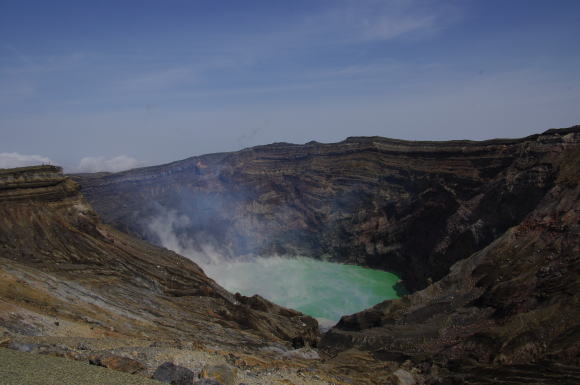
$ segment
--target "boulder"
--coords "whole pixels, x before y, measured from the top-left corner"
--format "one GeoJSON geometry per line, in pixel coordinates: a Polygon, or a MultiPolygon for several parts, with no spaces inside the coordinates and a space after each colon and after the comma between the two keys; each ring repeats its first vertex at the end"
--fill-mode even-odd
{"type": "Polygon", "coordinates": [[[121,356],[113,355],[93,355],[89,357],[89,364],[105,367],[114,370],[128,373],[133,374],[143,371],[145,368],[145,366],[139,362],[133,359],[121,356]]]}
{"type": "Polygon", "coordinates": [[[166,362],[158,367],[151,378],[168,384],[175,385],[192,385],[195,375],[190,369],[180,366],[174,364],[170,362],[166,362]]]}
{"type": "Polygon", "coordinates": [[[399,369],[394,372],[395,377],[397,378],[398,382],[399,385],[414,385],[417,383],[416,380],[413,375],[409,372],[403,369],[399,369]]]}
{"type": "Polygon", "coordinates": [[[204,379],[210,379],[215,380],[224,385],[237,385],[237,371],[236,369],[226,365],[207,365],[201,370],[200,377],[204,379]]]}
{"type": "Polygon", "coordinates": [[[102,365],[110,369],[129,373],[134,374],[139,372],[145,369],[145,366],[136,360],[125,357],[119,356],[109,356],[102,359],[101,362],[102,365]]]}

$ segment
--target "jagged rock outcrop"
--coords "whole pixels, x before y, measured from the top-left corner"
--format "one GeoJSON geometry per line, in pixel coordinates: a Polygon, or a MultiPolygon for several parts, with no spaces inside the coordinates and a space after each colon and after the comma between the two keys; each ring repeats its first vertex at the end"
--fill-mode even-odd
{"type": "Polygon", "coordinates": [[[558,173],[557,156],[566,148],[577,144],[580,125],[566,129],[554,130],[520,139],[502,139],[485,141],[413,142],[375,137],[353,137],[336,144],[309,143],[302,145],[281,143],[255,147],[236,152],[199,156],[165,165],[145,168],[115,174],[77,175],[84,194],[106,222],[117,228],[153,242],[163,243],[152,224],[161,221],[172,228],[183,243],[202,252],[207,248],[232,256],[246,255],[297,254],[389,270],[400,274],[409,290],[421,289],[445,276],[454,263],[487,246],[511,227],[521,222],[554,186],[558,173]]]}
{"type": "Polygon", "coordinates": [[[243,345],[255,348],[273,343],[286,344],[291,350],[296,343],[315,345],[318,335],[316,321],[298,312],[282,308],[261,298],[266,305],[258,309],[243,302],[251,300],[241,296],[235,297],[206,276],[195,263],[174,253],[129,236],[103,224],[79,192],[78,185],[62,174],[60,168],[51,165],[25,168],[0,170],[0,326],[11,332],[27,335],[122,336],[163,339],[191,339],[204,343],[225,346],[243,345]]]}

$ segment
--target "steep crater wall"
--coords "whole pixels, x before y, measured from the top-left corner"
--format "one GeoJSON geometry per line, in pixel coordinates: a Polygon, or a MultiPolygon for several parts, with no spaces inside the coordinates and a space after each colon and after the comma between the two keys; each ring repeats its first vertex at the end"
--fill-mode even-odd
{"type": "Polygon", "coordinates": [[[97,336],[109,335],[167,339],[196,339],[204,343],[229,346],[246,345],[253,349],[276,342],[288,347],[317,344],[318,326],[315,320],[296,311],[278,306],[258,296],[246,297],[230,293],[206,276],[199,266],[174,252],[153,245],[118,231],[103,223],[79,192],[79,185],[63,175],[60,168],[53,166],[38,166],[15,169],[0,169],[0,327],[12,333],[34,335],[66,334],[65,324],[72,336],[84,335],[97,336]]]}
{"type": "Polygon", "coordinates": [[[436,377],[441,377],[440,367],[450,369],[446,383],[479,384],[490,383],[509,383],[576,384],[580,381],[580,274],[580,147],[577,141],[570,141],[562,153],[555,152],[546,158],[558,172],[554,185],[533,210],[517,225],[511,228],[483,249],[454,264],[447,276],[427,288],[398,300],[386,301],[362,312],[342,317],[341,321],[324,336],[319,346],[332,354],[354,348],[371,351],[379,360],[403,362],[410,359],[423,367],[422,371],[436,377]]]}
{"type": "Polygon", "coordinates": [[[165,225],[174,233],[176,241],[201,253],[210,250],[233,258],[243,255],[301,255],[383,269],[399,273],[410,290],[418,290],[446,275],[451,265],[488,245],[531,212],[554,185],[559,168],[556,160],[566,147],[578,142],[580,127],[576,126],[519,139],[503,139],[486,141],[412,142],[373,137],[352,137],[340,143],[326,144],[311,142],[304,145],[281,143],[255,147],[236,152],[200,156],[164,165],[111,174],[74,175],[88,200],[108,224],[153,242],[162,243],[152,224],[165,225]]]}

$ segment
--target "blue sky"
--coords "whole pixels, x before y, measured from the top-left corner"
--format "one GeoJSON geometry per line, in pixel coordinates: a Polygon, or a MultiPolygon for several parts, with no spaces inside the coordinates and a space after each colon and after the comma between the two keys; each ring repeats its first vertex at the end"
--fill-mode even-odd
{"type": "Polygon", "coordinates": [[[205,1],[181,0],[53,1],[0,0],[0,167],[29,162],[48,161],[65,166],[68,171],[114,169],[162,163],[206,153],[235,150],[250,146],[282,141],[302,143],[312,140],[332,142],[356,135],[376,135],[406,139],[485,139],[495,137],[520,137],[554,127],[562,127],[580,123],[580,0],[449,0],[205,1]]]}

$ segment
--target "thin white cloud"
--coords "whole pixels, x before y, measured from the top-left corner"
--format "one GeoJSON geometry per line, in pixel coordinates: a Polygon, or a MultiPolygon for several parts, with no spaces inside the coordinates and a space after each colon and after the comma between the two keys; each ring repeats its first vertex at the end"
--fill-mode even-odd
{"type": "Polygon", "coordinates": [[[435,15],[417,16],[413,16],[396,18],[388,17],[391,15],[384,15],[371,22],[364,30],[365,36],[370,39],[387,40],[394,38],[407,33],[425,30],[427,30],[433,27],[435,23],[435,15]]]}
{"type": "Polygon", "coordinates": [[[139,161],[131,157],[125,155],[122,155],[111,158],[99,157],[86,157],[82,158],[79,164],[78,169],[79,172],[101,172],[105,171],[112,172],[118,172],[134,168],[140,165],[139,161]]]}
{"type": "Polygon", "coordinates": [[[36,85],[32,81],[20,79],[9,80],[2,82],[2,86],[0,88],[0,101],[5,103],[12,102],[16,100],[21,100],[28,99],[37,95],[38,91],[36,85]]]}
{"type": "Polygon", "coordinates": [[[129,91],[157,91],[182,85],[189,85],[193,83],[197,80],[197,75],[195,70],[191,68],[179,67],[181,68],[168,68],[139,74],[122,82],[118,86],[119,89],[129,91]]]}
{"type": "Polygon", "coordinates": [[[38,155],[27,155],[14,152],[10,153],[4,152],[0,154],[0,168],[10,168],[30,166],[42,164],[55,164],[52,160],[46,157],[38,155]]]}
{"type": "Polygon", "coordinates": [[[310,15],[306,18],[301,30],[310,35],[319,35],[324,38],[323,42],[328,43],[329,38],[342,42],[385,41],[399,38],[406,35],[412,35],[429,36],[461,18],[461,7],[456,4],[445,4],[428,0],[346,0],[335,3],[332,8],[328,8],[318,14],[310,15]]]}
{"type": "Polygon", "coordinates": [[[387,74],[395,74],[403,69],[403,65],[392,60],[383,61],[362,65],[352,65],[327,69],[323,71],[315,72],[308,74],[317,78],[344,78],[365,77],[374,76],[372,77],[383,76],[387,74]]]}
{"type": "Polygon", "coordinates": [[[90,64],[95,59],[95,55],[91,55],[81,52],[74,51],[60,54],[36,54],[33,56],[25,56],[11,46],[4,45],[12,55],[6,57],[8,58],[0,67],[0,74],[4,75],[8,78],[18,76],[25,76],[27,77],[55,72],[70,71],[90,64]]]}
{"type": "Polygon", "coordinates": [[[10,51],[23,63],[27,65],[31,65],[34,63],[33,62],[27,55],[23,54],[20,50],[9,44],[3,43],[2,46],[6,49],[10,51]]]}
{"type": "Polygon", "coordinates": [[[351,6],[346,9],[347,20],[352,30],[359,35],[360,38],[371,40],[389,40],[408,33],[431,29],[438,20],[437,9],[426,9],[420,6],[423,2],[415,0],[398,0],[382,1],[368,0],[360,2],[351,2],[351,6]]]}

